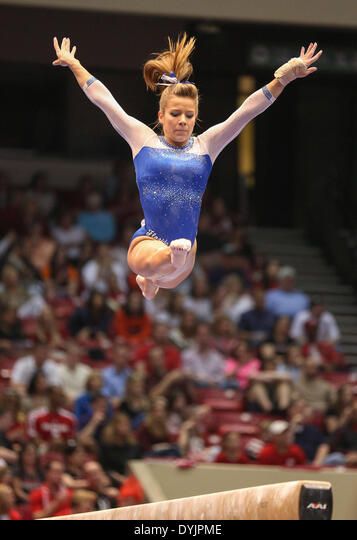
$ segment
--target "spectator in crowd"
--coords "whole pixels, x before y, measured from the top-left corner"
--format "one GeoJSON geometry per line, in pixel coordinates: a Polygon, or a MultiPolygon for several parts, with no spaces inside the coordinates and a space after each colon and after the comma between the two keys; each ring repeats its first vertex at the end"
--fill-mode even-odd
{"type": "Polygon", "coordinates": [[[206,421],[210,413],[210,408],[206,405],[202,405],[195,408],[191,413],[190,417],[182,423],[177,441],[177,442],[181,455],[196,462],[203,461],[203,462],[212,460],[209,447],[207,447],[205,442],[207,429],[206,425],[206,421]]]}
{"type": "Polygon", "coordinates": [[[77,295],[80,284],[80,277],[78,269],[75,263],[69,259],[63,247],[57,247],[49,264],[43,274],[46,286],[46,299],[52,298],[56,301],[56,297],[60,296],[65,297],[76,297],[77,295]]]}
{"type": "Polygon", "coordinates": [[[77,419],[78,425],[78,429],[81,430],[87,423],[92,416],[93,412],[92,407],[92,401],[94,397],[99,394],[103,395],[103,384],[102,373],[99,371],[92,371],[87,380],[84,393],[79,396],[76,400],[74,404],[74,413],[77,419]]]}
{"type": "Polygon", "coordinates": [[[288,415],[294,437],[294,442],[302,448],[309,463],[313,463],[316,457],[319,448],[326,440],[326,436],[320,423],[318,418],[310,406],[309,407],[302,399],[294,401],[289,408],[288,415]]]}
{"type": "Polygon", "coordinates": [[[128,295],[125,304],[116,312],[114,319],[114,329],[115,335],[119,336],[129,343],[136,345],[144,343],[151,336],[152,328],[151,318],[146,314],[144,300],[141,292],[135,290],[131,290],[128,295]]]}
{"type": "Polygon", "coordinates": [[[212,341],[210,327],[204,323],[200,323],[197,328],[195,344],[193,347],[186,349],[183,353],[183,369],[188,376],[193,379],[196,384],[201,385],[218,385],[223,383],[224,377],[224,357],[211,345],[212,341]]]}
{"type": "Polygon", "coordinates": [[[266,307],[278,317],[287,316],[291,318],[301,311],[308,309],[309,302],[308,297],[303,293],[295,289],[295,283],[296,273],[294,268],[288,266],[280,267],[278,274],[278,279],[279,285],[277,289],[269,290],[266,294],[266,307]]]}
{"type": "Polygon", "coordinates": [[[124,343],[116,342],[114,345],[112,354],[113,358],[113,365],[103,369],[102,372],[103,384],[102,393],[111,400],[114,407],[121,401],[124,396],[128,379],[132,372],[130,367],[131,351],[128,345],[124,343]]]}
{"type": "Polygon", "coordinates": [[[84,477],[87,482],[88,489],[96,494],[95,510],[106,510],[118,506],[118,501],[119,491],[114,485],[108,474],[106,474],[99,462],[92,460],[85,463],[83,467],[84,477]]]}
{"type": "Polygon", "coordinates": [[[344,416],[345,410],[350,410],[353,406],[356,400],[352,385],[348,383],[345,383],[338,388],[336,394],[336,399],[332,406],[327,409],[325,417],[325,424],[327,432],[330,434],[337,430],[340,426],[341,420],[344,416]]]}
{"type": "Polygon", "coordinates": [[[199,320],[207,322],[212,322],[212,302],[210,296],[210,292],[209,285],[206,274],[202,272],[198,272],[195,270],[191,279],[192,285],[191,294],[187,296],[184,302],[184,308],[194,313],[199,320]]]}
{"type": "Polygon", "coordinates": [[[9,431],[15,422],[14,413],[9,407],[5,399],[0,400],[0,462],[11,463],[11,464],[16,463],[17,459],[17,454],[12,448],[12,442],[9,436],[9,431]]]}
{"type": "Polygon", "coordinates": [[[0,304],[10,307],[16,310],[16,314],[20,320],[32,319],[36,320],[37,325],[35,338],[54,343],[55,344],[61,342],[52,311],[40,293],[37,285],[28,286],[23,282],[21,282],[18,270],[13,265],[7,264],[2,268],[2,278],[0,284],[0,304]]]}
{"type": "Polygon", "coordinates": [[[103,429],[99,439],[100,457],[100,461],[105,471],[118,473],[115,477],[123,481],[126,474],[128,461],[132,459],[137,459],[141,457],[141,453],[131,426],[129,418],[121,412],[117,412],[103,429]]]}
{"type": "Polygon", "coordinates": [[[25,239],[27,241],[28,255],[28,259],[30,263],[39,273],[43,280],[49,272],[50,263],[56,249],[56,242],[46,234],[43,224],[40,222],[35,222],[27,232],[25,239]]]}
{"type": "Polygon", "coordinates": [[[220,315],[215,318],[212,327],[214,339],[214,346],[219,352],[225,356],[229,356],[237,345],[238,343],[238,337],[236,327],[233,321],[227,316],[223,315],[220,315]]]}
{"type": "Polygon", "coordinates": [[[187,348],[193,345],[195,336],[197,331],[197,327],[198,321],[196,316],[193,312],[188,310],[184,310],[182,316],[180,323],[170,331],[170,339],[176,346],[182,350],[187,348]]]}
{"type": "Polygon", "coordinates": [[[289,335],[290,325],[290,318],[286,316],[281,316],[276,319],[271,336],[268,341],[275,345],[276,354],[283,356],[285,356],[289,347],[293,344],[293,341],[289,335]]]}
{"type": "Polygon", "coordinates": [[[257,358],[255,356],[252,349],[246,341],[241,341],[234,350],[232,356],[226,359],[225,364],[225,383],[227,387],[232,387],[237,388],[244,392],[249,386],[252,377],[257,373],[258,373],[261,367],[261,361],[257,358]]]}
{"type": "Polygon", "coordinates": [[[141,373],[137,372],[132,372],[128,378],[126,384],[125,394],[119,406],[118,410],[127,415],[130,419],[133,429],[137,429],[143,420],[149,407],[149,402],[147,394],[145,390],[145,379],[141,373]]]}
{"type": "Polygon", "coordinates": [[[13,481],[14,489],[17,500],[21,503],[28,503],[30,492],[38,488],[43,481],[43,472],[37,447],[33,442],[27,442],[21,449],[17,465],[13,473],[13,481]]]}
{"type": "Polygon", "coordinates": [[[279,280],[278,276],[280,268],[280,262],[276,259],[269,259],[265,264],[263,273],[262,282],[263,288],[268,290],[275,289],[279,287],[279,280]]]}
{"type": "Polygon", "coordinates": [[[177,327],[180,323],[185,310],[184,302],[185,300],[185,296],[182,292],[176,291],[171,292],[173,293],[169,293],[168,301],[164,316],[166,316],[166,321],[168,325],[172,328],[177,327]]]}
{"type": "Polygon", "coordinates": [[[218,312],[226,315],[238,326],[240,319],[243,314],[249,311],[253,308],[253,300],[249,293],[245,291],[242,280],[237,274],[229,274],[223,281],[216,291],[215,300],[218,312]]]}
{"type": "Polygon", "coordinates": [[[261,356],[263,360],[263,369],[252,373],[250,377],[250,385],[248,390],[247,399],[250,405],[253,409],[257,407],[259,411],[267,413],[285,414],[293,398],[293,390],[291,378],[288,373],[281,372],[277,369],[278,363],[276,353],[274,346],[269,344],[261,346],[261,356]],[[269,355],[264,353],[264,350],[271,348],[269,355]]]}
{"type": "Polygon", "coordinates": [[[80,212],[78,219],[78,223],[86,232],[90,238],[96,242],[106,243],[114,240],[116,236],[116,224],[112,213],[102,208],[102,196],[97,191],[93,191],[88,194],[85,200],[86,210],[80,212]]]}
{"type": "Polygon", "coordinates": [[[306,457],[302,448],[298,445],[293,443],[293,435],[291,427],[287,421],[281,420],[275,420],[270,424],[269,431],[271,437],[271,441],[263,447],[259,455],[257,462],[262,465],[275,465],[292,467],[296,465],[301,465],[306,463],[306,457]]]}
{"type": "Polygon", "coordinates": [[[71,336],[75,336],[80,340],[84,342],[92,340],[96,340],[102,343],[107,343],[110,331],[113,314],[112,310],[107,305],[106,300],[106,296],[95,290],[91,292],[91,293],[86,303],[83,307],[77,308],[69,320],[69,328],[71,336]]]}
{"type": "Polygon", "coordinates": [[[248,279],[255,262],[254,251],[247,238],[246,231],[241,227],[236,227],[231,233],[229,239],[223,246],[222,251],[223,255],[222,260],[222,265],[226,272],[232,273],[235,272],[242,276],[243,279],[248,279]]]}
{"type": "Polygon", "coordinates": [[[91,415],[87,422],[78,434],[78,441],[93,453],[97,453],[99,440],[102,432],[104,428],[112,416],[113,410],[109,401],[106,397],[99,393],[92,396],[91,403],[91,415]]]}
{"type": "Polygon", "coordinates": [[[50,216],[54,210],[56,205],[56,194],[54,190],[49,187],[49,175],[47,171],[38,171],[33,174],[30,183],[26,191],[26,196],[27,200],[33,200],[39,208],[40,214],[41,216],[46,217],[50,216]]]}
{"type": "Polygon", "coordinates": [[[240,335],[243,339],[247,339],[253,347],[258,347],[263,342],[272,334],[275,322],[275,316],[270,310],[266,308],[265,301],[265,294],[261,288],[258,288],[253,291],[252,295],[254,303],[254,307],[250,310],[243,313],[240,319],[239,324],[240,335]]]}
{"type": "Polygon", "coordinates": [[[80,252],[86,238],[86,231],[80,225],[76,224],[74,215],[71,210],[63,209],[56,223],[51,232],[58,245],[63,248],[65,253],[69,260],[74,261],[79,261],[80,252]]]}
{"type": "Polygon", "coordinates": [[[65,395],[62,388],[53,386],[49,390],[49,403],[48,407],[43,407],[32,411],[28,417],[28,433],[30,438],[46,446],[58,442],[63,443],[71,439],[75,438],[76,428],[76,419],[74,414],[64,408],[65,402],[65,395]]]}
{"type": "Polygon", "coordinates": [[[303,368],[305,361],[300,349],[297,345],[290,345],[287,350],[286,355],[282,356],[283,360],[277,364],[276,369],[278,372],[287,374],[295,385],[301,377],[302,368],[303,368]]]}
{"type": "Polygon", "coordinates": [[[58,369],[60,384],[64,391],[69,404],[72,404],[80,395],[84,393],[87,381],[92,372],[92,368],[82,362],[81,361],[81,350],[75,342],[69,341],[66,346],[65,357],[63,362],[58,369]]]}
{"type": "Polygon", "coordinates": [[[338,465],[356,467],[357,465],[357,403],[355,402],[351,407],[347,407],[342,414],[340,419],[339,426],[331,435],[324,445],[323,443],[319,449],[315,461],[315,465],[329,465],[336,466],[338,465]]]}
{"type": "Polygon", "coordinates": [[[318,342],[317,337],[318,325],[316,321],[312,320],[307,320],[304,325],[304,328],[306,337],[306,341],[302,347],[302,353],[304,357],[312,358],[321,371],[345,370],[347,366],[343,354],[337,350],[331,343],[326,342],[318,342]]]}
{"type": "Polygon", "coordinates": [[[34,519],[38,519],[67,515],[71,513],[71,506],[72,492],[65,485],[63,481],[64,466],[62,462],[57,460],[51,460],[45,466],[45,481],[37,488],[30,492],[29,498],[31,510],[34,519]]]}
{"type": "Polygon", "coordinates": [[[181,358],[180,351],[171,342],[169,338],[169,328],[167,324],[159,322],[154,324],[151,340],[145,345],[137,349],[137,350],[134,356],[134,361],[135,365],[140,363],[144,364],[146,372],[149,372],[148,365],[148,354],[153,347],[158,347],[162,349],[165,357],[165,365],[168,370],[176,369],[181,367],[181,358]]]}
{"type": "Polygon", "coordinates": [[[176,444],[173,441],[169,429],[168,421],[167,402],[165,398],[160,396],[152,400],[148,413],[137,432],[137,439],[141,450],[145,456],[166,457],[180,457],[180,451],[176,444]]]}
{"type": "Polygon", "coordinates": [[[49,394],[50,384],[49,384],[45,374],[42,369],[38,369],[32,376],[27,388],[26,393],[22,400],[22,404],[23,408],[27,411],[43,407],[47,407],[49,403],[49,394]]]}
{"type": "Polygon", "coordinates": [[[297,313],[291,325],[290,334],[293,339],[303,345],[307,340],[306,332],[305,331],[307,322],[311,321],[315,322],[317,327],[316,332],[316,341],[336,345],[340,338],[340,332],[335,318],[326,308],[322,299],[315,298],[311,303],[310,309],[306,309],[297,313]]]}
{"type": "Polygon", "coordinates": [[[15,497],[13,489],[8,485],[0,484],[0,520],[21,520],[22,518],[20,513],[16,510],[15,503],[15,497]]]}
{"type": "Polygon", "coordinates": [[[63,477],[63,480],[66,486],[71,489],[81,489],[87,487],[87,482],[83,477],[83,465],[92,458],[87,451],[85,446],[80,443],[78,440],[69,440],[66,445],[63,451],[65,470],[63,477]]]}
{"type": "Polygon", "coordinates": [[[216,234],[220,239],[224,240],[228,238],[233,226],[232,220],[229,214],[226,203],[222,197],[215,197],[212,201],[210,210],[211,222],[216,234]]]}
{"type": "Polygon", "coordinates": [[[246,464],[251,463],[250,459],[246,455],[243,450],[239,433],[233,431],[229,431],[223,435],[221,445],[221,449],[215,459],[215,463],[236,464],[246,464]]]}
{"type": "Polygon", "coordinates": [[[82,268],[82,279],[85,286],[88,290],[94,289],[104,294],[115,297],[127,291],[127,269],[121,265],[119,261],[114,258],[111,248],[108,244],[101,243],[97,246],[94,257],[84,264],[82,268]]]}
{"type": "Polygon", "coordinates": [[[73,492],[71,507],[72,509],[71,513],[76,514],[91,512],[95,511],[96,507],[97,497],[95,493],[89,490],[83,489],[78,489],[73,492]]]}
{"type": "Polygon", "coordinates": [[[297,395],[306,401],[307,404],[311,406],[314,411],[318,411],[324,413],[336,402],[336,394],[334,389],[331,384],[321,378],[318,367],[314,359],[310,358],[307,358],[303,369],[301,377],[296,386],[297,395]]]}
{"type": "Polygon", "coordinates": [[[6,305],[2,305],[0,308],[0,350],[10,350],[17,345],[17,344],[21,346],[25,340],[25,337],[19,317],[17,316],[16,309],[10,306],[6,305]]]}
{"type": "Polygon", "coordinates": [[[47,344],[41,343],[37,343],[35,346],[31,355],[19,358],[15,363],[11,375],[11,386],[22,395],[26,395],[26,390],[32,378],[36,372],[40,370],[45,376],[49,385],[60,385],[59,370],[59,366],[50,356],[51,350],[47,344]]]}

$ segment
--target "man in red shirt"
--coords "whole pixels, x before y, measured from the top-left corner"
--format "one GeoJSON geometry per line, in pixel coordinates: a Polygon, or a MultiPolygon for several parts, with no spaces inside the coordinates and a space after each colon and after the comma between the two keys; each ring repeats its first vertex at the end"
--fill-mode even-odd
{"type": "Polygon", "coordinates": [[[49,406],[36,409],[30,413],[28,421],[29,425],[28,430],[29,436],[38,440],[41,442],[50,443],[58,441],[65,441],[75,438],[75,433],[76,423],[75,416],[70,412],[63,408],[63,404],[65,401],[64,391],[58,387],[51,387],[49,391],[49,406]]]}
{"type": "Polygon", "coordinates": [[[147,372],[150,373],[150,368],[148,360],[148,355],[151,349],[155,347],[161,348],[164,354],[165,364],[166,369],[170,371],[181,367],[181,360],[180,351],[170,342],[169,335],[169,328],[165,323],[157,322],[154,327],[151,341],[137,350],[134,357],[134,364],[143,363],[147,372]]]}
{"type": "Polygon", "coordinates": [[[37,488],[30,492],[29,498],[32,514],[35,519],[39,519],[54,516],[59,516],[71,514],[72,510],[71,506],[72,492],[67,488],[63,482],[64,466],[60,461],[52,460],[46,465],[46,471],[45,482],[37,488]]]}
{"type": "Polygon", "coordinates": [[[292,442],[293,440],[293,436],[290,424],[283,420],[276,420],[271,423],[269,427],[269,432],[271,436],[271,442],[265,445],[258,456],[257,463],[265,465],[275,465],[292,467],[296,465],[300,465],[306,463],[306,457],[302,448],[292,442]]]}

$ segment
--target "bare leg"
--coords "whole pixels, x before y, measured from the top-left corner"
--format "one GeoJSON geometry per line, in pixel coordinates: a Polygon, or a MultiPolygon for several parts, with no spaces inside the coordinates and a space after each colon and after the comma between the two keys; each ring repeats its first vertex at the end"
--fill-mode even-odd
{"type": "Polygon", "coordinates": [[[137,274],[146,278],[152,279],[154,276],[167,274],[174,270],[174,268],[171,263],[171,252],[170,247],[160,241],[147,237],[138,237],[131,242],[128,253],[128,263],[130,268],[137,274]]]}
{"type": "Polygon", "coordinates": [[[249,399],[258,403],[264,412],[270,413],[273,407],[268,395],[266,387],[263,383],[254,383],[249,392],[249,399]]]}
{"type": "MultiPolygon", "coordinates": [[[[128,255],[128,263],[133,272],[139,275],[154,281],[162,277],[167,276],[180,271],[190,261],[192,256],[195,256],[197,247],[195,242],[194,246],[187,253],[187,245],[183,247],[177,247],[176,242],[180,244],[183,240],[172,241],[173,248],[158,240],[153,239],[149,237],[138,237],[132,241],[129,248],[128,255]],[[180,265],[177,260],[177,267],[171,263],[171,258],[176,259],[176,254],[173,256],[173,250],[182,252],[183,256],[183,261],[181,258],[180,265]]],[[[190,241],[184,240],[185,243],[190,241]]]]}
{"type": "Polygon", "coordinates": [[[280,382],[277,387],[276,390],[276,397],[279,410],[284,411],[288,408],[291,402],[291,386],[289,383],[285,382],[280,382]]]}
{"type": "Polygon", "coordinates": [[[139,275],[136,276],[136,281],[140,288],[142,292],[143,296],[149,300],[151,300],[155,297],[159,290],[159,287],[154,284],[154,282],[149,279],[139,275]]]}
{"type": "Polygon", "coordinates": [[[174,288],[187,278],[193,269],[197,247],[196,241],[191,250],[187,251],[188,246],[187,242],[191,245],[186,239],[173,241],[174,247],[169,246],[160,241],[147,237],[139,237],[134,239],[129,248],[128,255],[128,263],[130,268],[137,274],[137,282],[144,296],[149,299],[154,298],[160,287],[169,289],[174,288]],[[178,258],[172,256],[173,250],[177,250],[178,258]],[[171,261],[172,257],[178,266],[174,266],[171,261]],[[185,245],[181,244],[184,241],[185,245]]]}

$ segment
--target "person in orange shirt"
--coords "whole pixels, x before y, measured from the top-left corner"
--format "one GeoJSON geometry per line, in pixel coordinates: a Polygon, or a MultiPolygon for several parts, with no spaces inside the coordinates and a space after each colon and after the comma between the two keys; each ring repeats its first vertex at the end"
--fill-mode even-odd
{"type": "Polygon", "coordinates": [[[134,344],[142,344],[151,336],[152,328],[151,318],[145,313],[143,296],[138,291],[134,290],[129,293],[126,304],[116,313],[114,321],[114,330],[116,335],[121,337],[129,343],[134,344]]]}

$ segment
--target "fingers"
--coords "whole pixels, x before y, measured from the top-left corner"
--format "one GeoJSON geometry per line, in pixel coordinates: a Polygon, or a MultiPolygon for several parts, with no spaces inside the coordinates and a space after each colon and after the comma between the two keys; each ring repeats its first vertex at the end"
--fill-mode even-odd
{"type": "Polygon", "coordinates": [[[53,41],[54,48],[57,54],[60,52],[60,48],[58,42],[57,37],[55,37],[54,36],[53,41]]]}
{"type": "Polygon", "coordinates": [[[300,56],[303,56],[305,53],[305,47],[302,46],[300,52],[300,56]]]}
{"type": "Polygon", "coordinates": [[[311,64],[312,63],[318,60],[322,54],[323,52],[323,50],[320,50],[317,54],[310,59],[311,64]]]}
{"type": "Polygon", "coordinates": [[[74,58],[76,51],[77,47],[75,45],[72,49],[71,54],[74,58]]]}
{"type": "Polygon", "coordinates": [[[317,71],[318,68],[314,67],[309,67],[311,68],[308,68],[303,76],[304,77],[305,77],[317,71]]]}
{"type": "Polygon", "coordinates": [[[61,45],[61,50],[65,50],[66,37],[65,39],[65,36],[62,40],[61,45]]]}
{"type": "Polygon", "coordinates": [[[70,52],[70,38],[66,38],[66,46],[65,44],[66,48],[66,51],[70,52]]]}

